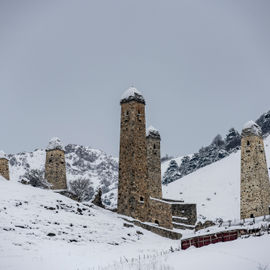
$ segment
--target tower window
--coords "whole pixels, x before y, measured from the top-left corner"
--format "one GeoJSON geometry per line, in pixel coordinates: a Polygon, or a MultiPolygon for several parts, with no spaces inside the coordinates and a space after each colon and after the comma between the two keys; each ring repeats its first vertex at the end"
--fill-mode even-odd
{"type": "Polygon", "coordinates": [[[254,214],[252,214],[251,213],[250,218],[254,218],[254,214]]]}
{"type": "Polygon", "coordinates": [[[140,202],[143,203],[144,201],[144,199],[141,195],[140,200],[140,202]]]}
{"type": "Polygon", "coordinates": [[[154,149],[156,149],[156,145],[154,143],[153,148],[154,149]]]}
{"type": "Polygon", "coordinates": [[[250,146],[250,142],[251,141],[247,140],[247,146],[250,146]]]}
{"type": "Polygon", "coordinates": [[[159,221],[157,220],[155,220],[155,224],[159,225],[159,221]]]}

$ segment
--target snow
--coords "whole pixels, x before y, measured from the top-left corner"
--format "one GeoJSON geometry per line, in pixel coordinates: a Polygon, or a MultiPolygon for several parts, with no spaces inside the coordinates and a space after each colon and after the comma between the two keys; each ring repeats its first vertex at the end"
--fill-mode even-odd
{"type": "Polygon", "coordinates": [[[90,203],[82,204],[67,198],[50,190],[45,190],[21,184],[15,181],[7,181],[0,176],[0,269],[10,270],[55,269],[92,269],[91,267],[105,266],[121,259],[142,256],[146,254],[152,255],[162,251],[168,251],[171,246],[175,247],[179,246],[179,242],[167,239],[135,226],[129,228],[122,226],[125,222],[119,215],[110,211],[97,207],[90,203]],[[48,236],[49,232],[56,236],[48,236]]]}
{"type": "Polygon", "coordinates": [[[146,131],[146,136],[149,136],[151,134],[149,133],[154,133],[155,135],[159,135],[159,131],[155,128],[153,126],[149,126],[146,131]]]}
{"type": "Polygon", "coordinates": [[[48,148],[47,146],[46,150],[52,150],[56,149],[63,150],[64,148],[62,143],[60,139],[56,137],[54,137],[49,141],[48,148]]]}
{"type": "MultiPolygon", "coordinates": [[[[119,270],[132,269],[136,270],[141,269],[217,269],[221,270],[234,269],[243,269],[248,270],[259,269],[270,263],[268,251],[270,240],[270,235],[255,237],[207,246],[199,249],[191,248],[185,251],[179,250],[180,240],[172,240],[161,237],[136,226],[128,228],[123,226],[125,222],[119,214],[99,208],[90,203],[84,204],[73,201],[51,190],[45,190],[26,185],[22,185],[13,179],[7,181],[0,176],[0,269],[11,270],[32,270],[36,269],[45,270],[56,270],[60,269],[71,270],[76,269],[80,270],[115,269],[119,270]],[[56,234],[50,237],[49,234],[56,234]]],[[[199,234],[216,232],[225,229],[214,226],[196,233],[191,230],[179,230],[185,238],[199,234]]],[[[201,184],[203,193],[209,186],[209,181],[212,177],[211,171],[218,173],[217,168],[212,169],[210,164],[207,176],[201,184]]],[[[219,189],[227,194],[223,198],[223,205],[226,205],[231,198],[225,184],[219,189]]],[[[230,165],[234,162],[240,162],[240,158],[235,159],[238,153],[227,158],[230,165]]],[[[209,204],[211,214],[216,213],[216,208],[220,207],[223,212],[221,203],[216,201],[218,205],[214,208],[209,204]]],[[[250,229],[260,227],[264,222],[258,218],[258,224],[249,225],[250,229]]],[[[186,176],[178,181],[190,181],[190,188],[194,188],[194,183],[186,176]]],[[[220,162],[220,170],[226,173],[227,166],[220,162]]],[[[269,154],[270,139],[264,142],[269,154]]]]}
{"type": "Polygon", "coordinates": [[[251,120],[246,123],[245,124],[243,127],[243,133],[249,133],[254,134],[258,136],[261,136],[262,134],[261,128],[253,121],[251,120]]]}
{"type": "Polygon", "coordinates": [[[4,158],[7,159],[7,157],[4,151],[0,151],[0,158],[4,158]]]}
{"type": "Polygon", "coordinates": [[[192,248],[182,252],[177,252],[169,254],[167,258],[161,258],[161,263],[165,264],[173,269],[217,269],[221,270],[236,269],[252,270],[257,269],[267,269],[270,262],[270,259],[267,251],[270,243],[270,235],[266,235],[261,237],[255,238],[256,237],[245,239],[237,240],[230,242],[214,244],[198,249],[192,248]]]}
{"type": "Polygon", "coordinates": [[[127,100],[133,97],[140,97],[138,98],[143,99],[143,96],[139,90],[138,91],[135,87],[131,87],[129,88],[123,93],[121,97],[121,101],[123,100],[127,100]]]}
{"type": "MultiPolygon", "coordinates": [[[[222,218],[224,220],[240,220],[240,149],[238,151],[220,160],[198,170],[182,178],[163,187],[163,197],[166,198],[178,200],[183,200],[187,203],[197,203],[197,209],[198,219],[202,221],[206,219],[215,220],[218,218],[222,218]]],[[[268,167],[270,167],[270,135],[264,141],[268,167]]],[[[166,163],[161,170],[165,171],[166,163]]]]}

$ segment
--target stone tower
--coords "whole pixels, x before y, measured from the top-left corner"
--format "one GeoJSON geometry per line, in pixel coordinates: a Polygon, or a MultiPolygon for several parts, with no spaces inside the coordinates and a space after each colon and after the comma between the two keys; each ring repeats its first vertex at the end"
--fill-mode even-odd
{"type": "Polygon", "coordinates": [[[52,138],[50,141],[48,146],[46,150],[46,154],[45,175],[45,179],[52,185],[51,189],[67,189],[66,175],[65,154],[63,146],[59,138],[52,138]]]}
{"type": "Polygon", "coordinates": [[[241,148],[241,193],[240,214],[241,218],[249,218],[258,216],[269,215],[270,195],[270,185],[268,172],[266,158],[264,148],[264,143],[262,137],[260,128],[254,121],[250,121],[246,123],[242,131],[241,148]]]}
{"type": "Polygon", "coordinates": [[[151,125],[146,132],[147,146],[147,151],[148,173],[148,180],[150,196],[154,198],[158,198],[161,199],[162,197],[161,173],[160,147],[160,135],[158,131],[154,128],[151,125]]]}
{"type": "Polygon", "coordinates": [[[0,151],[0,175],[1,175],[8,180],[10,179],[9,176],[9,161],[4,152],[2,151],[0,151]]]}
{"type": "Polygon", "coordinates": [[[120,102],[121,106],[121,118],[120,141],[119,168],[118,204],[118,213],[133,217],[142,221],[146,221],[149,215],[149,193],[147,181],[147,151],[146,142],[145,119],[145,101],[141,93],[136,88],[131,87],[123,94],[120,102]]]}

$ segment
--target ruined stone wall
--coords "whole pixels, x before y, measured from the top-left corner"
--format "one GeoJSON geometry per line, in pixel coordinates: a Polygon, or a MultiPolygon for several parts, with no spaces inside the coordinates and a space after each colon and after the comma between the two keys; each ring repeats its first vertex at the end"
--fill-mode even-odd
{"type": "Polygon", "coordinates": [[[162,227],[169,228],[167,229],[171,229],[173,228],[172,221],[172,211],[171,204],[166,202],[167,201],[158,200],[151,198],[150,199],[149,203],[150,207],[150,222],[155,223],[162,227]]]}
{"type": "Polygon", "coordinates": [[[270,186],[267,166],[264,148],[263,140],[261,136],[250,135],[248,136],[242,136],[241,145],[241,202],[240,204],[241,218],[249,218],[253,215],[254,217],[258,216],[269,215],[270,193],[270,186]]]}
{"type": "Polygon", "coordinates": [[[52,189],[67,189],[66,172],[65,158],[65,154],[63,150],[55,149],[53,150],[46,150],[46,155],[45,174],[45,178],[48,182],[52,184],[52,189]]]}
{"type": "Polygon", "coordinates": [[[0,158],[0,175],[1,175],[8,180],[10,179],[9,176],[9,163],[8,159],[4,158],[0,158]]]}
{"type": "Polygon", "coordinates": [[[181,219],[181,223],[190,224],[188,225],[193,225],[196,223],[197,219],[197,213],[196,204],[184,204],[175,202],[174,204],[173,201],[171,206],[172,208],[172,216],[177,217],[181,219]]]}
{"type": "Polygon", "coordinates": [[[160,227],[153,226],[149,224],[143,223],[137,220],[133,222],[134,224],[152,232],[161,236],[164,237],[175,240],[181,239],[182,238],[182,234],[181,233],[160,227]]]}
{"type": "Polygon", "coordinates": [[[121,104],[121,119],[120,142],[119,167],[118,201],[118,213],[133,217],[142,221],[146,221],[149,216],[149,192],[147,182],[147,150],[146,143],[145,120],[145,103],[132,100],[121,104]]]}
{"type": "Polygon", "coordinates": [[[160,138],[156,138],[150,135],[148,136],[147,137],[147,152],[148,172],[148,181],[150,196],[152,197],[161,199],[162,197],[161,173],[160,149],[160,138]]]}

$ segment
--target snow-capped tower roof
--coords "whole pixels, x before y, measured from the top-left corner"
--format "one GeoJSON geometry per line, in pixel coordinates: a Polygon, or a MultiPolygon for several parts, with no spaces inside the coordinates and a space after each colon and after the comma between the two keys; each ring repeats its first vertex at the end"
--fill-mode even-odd
{"type": "Polygon", "coordinates": [[[260,126],[253,121],[252,120],[248,121],[243,127],[242,134],[242,136],[247,136],[251,135],[262,136],[262,132],[260,126]]]}
{"type": "Polygon", "coordinates": [[[152,126],[149,126],[147,129],[146,133],[146,137],[150,137],[158,139],[160,139],[160,134],[158,130],[152,126]]]}
{"type": "Polygon", "coordinates": [[[4,151],[1,150],[0,153],[0,159],[4,159],[2,158],[7,159],[8,159],[4,151]]]}
{"type": "Polygon", "coordinates": [[[62,143],[60,139],[56,137],[53,137],[49,142],[48,146],[47,146],[46,150],[52,150],[57,149],[65,151],[64,150],[64,148],[62,143]]]}
{"type": "Polygon", "coordinates": [[[128,102],[133,100],[141,103],[145,104],[145,101],[143,96],[140,91],[136,89],[136,88],[132,86],[133,87],[128,88],[122,95],[121,97],[120,104],[128,102]]]}

